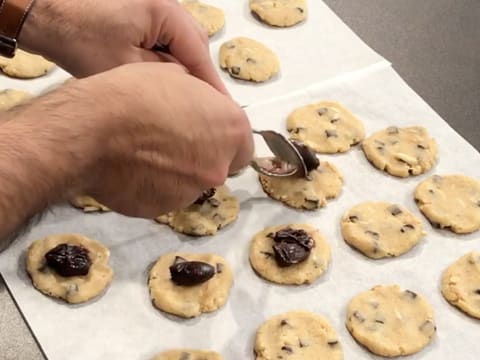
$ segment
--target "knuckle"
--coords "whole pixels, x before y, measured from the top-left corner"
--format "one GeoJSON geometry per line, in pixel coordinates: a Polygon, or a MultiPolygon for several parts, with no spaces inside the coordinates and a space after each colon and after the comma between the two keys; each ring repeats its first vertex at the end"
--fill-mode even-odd
{"type": "Polygon", "coordinates": [[[223,185],[228,175],[228,165],[223,161],[216,161],[215,164],[208,169],[203,174],[199,185],[202,190],[223,185]]]}

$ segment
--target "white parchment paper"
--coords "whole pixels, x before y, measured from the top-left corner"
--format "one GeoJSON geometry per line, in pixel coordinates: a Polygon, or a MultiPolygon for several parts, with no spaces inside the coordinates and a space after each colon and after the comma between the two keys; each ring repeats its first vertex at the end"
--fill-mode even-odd
{"type": "MultiPolygon", "coordinates": [[[[249,105],[265,99],[270,99],[334,77],[340,74],[345,74],[385,60],[367,45],[335,15],[331,9],[320,0],[307,0],[309,12],[307,19],[302,23],[290,28],[280,28],[268,26],[255,19],[251,14],[246,0],[208,0],[208,3],[219,7],[224,10],[226,23],[224,28],[209,40],[211,56],[218,72],[234,99],[242,105],[249,105]],[[218,64],[219,47],[225,42],[237,36],[249,37],[261,42],[275,52],[279,59],[281,67],[280,73],[267,82],[259,84],[234,79],[230,77],[226,71],[221,70],[218,64]]],[[[69,75],[57,68],[46,77],[32,80],[20,81],[1,77],[0,84],[3,88],[13,87],[37,94],[45,88],[46,80],[49,84],[56,84],[65,80],[69,75]]]]}
{"type": "MultiPolygon", "coordinates": [[[[255,127],[284,131],[286,115],[294,108],[309,102],[325,99],[340,101],[364,121],[368,133],[392,125],[424,125],[439,143],[439,163],[430,174],[404,180],[391,177],[373,168],[357,147],[347,154],[320,157],[334,163],[343,174],[345,183],[340,197],[330,202],[326,208],[315,212],[301,212],[287,208],[264,195],[252,170],[228,183],[241,202],[241,211],[237,221],[214,237],[195,239],[174,233],[168,228],[150,221],[129,218],[115,214],[85,215],[69,207],[57,208],[26,236],[15,243],[0,259],[2,273],[34,332],[50,359],[119,359],[147,359],[156,352],[171,347],[194,347],[211,349],[221,352],[227,360],[253,359],[252,348],[256,328],[272,315],[293,309],[302,309],[319,313],[326,317],[338,332],[347,359],[371,359],[375,357],[355,343],[344,326],[346,304],[353,295],[374,285],[395,283],[424,295],[433,306],[439,332],[432,344],[410,359],[478,359],[480,324],[446,303],[439,292],[440,275],[447,265],[468,251],[480,248],[480,234],[459,236],[432,228],[419,213],[412,199],[412,192],[419,181],[433,173],[442,174],[458,173],[480,178],[480,155],[427,106],[401,79],[389,66],[377,67],[270,102],[250,107],[248,113],[255,127]],[[111,264],[115,271],[113,283],[102,297],[95,302],[80,306],[68,306],[46,297],[34,290],[24,270],[24,251],[31,241],[53,233],[79,232],[100,240],[111,249],[111,264]],[[225,257],[234,269],[234,283],[227,305],[217,312],[191,320],[180,320],[157,311],[151,304],[146,283],[147,267],[161,254],[168,251],[197,252],[213,252],[225,257]],[[248,246],[252,235],[266,226],[292,222],[306,222],[318,227],[332,248],[332,260],[328,272],[311,286],[290,287],[270,284],[255,275],[248,263],[248,246]],[[367,200],[382,200],[401,203],[422,218],[427,236],[414,250],[399,258],[375,261],[365,258],[345,244],[340,235],[339,222],[342,213],[354,204],[367,200]]],[[[263,151],[260,142],[257,150],[263,151]]]]}
{"type": "Polygon", "coordinates": [[[209,0],[210,3],[224,9],[226,21],[225,28],[211,39],[211,54],[216,64],[218,64],[218,54],[220,46],[229,39],[240,36],[249,37],[261,42],[275,52],[279,59],[281,69],[279,74],[269,81],[261,84],[255,84],[231,78],[226,71],[218,70],[221,75],[233,97],[242,105],[247,105],[258,102],[259,99],[266,99],[285,94],[285,90],[292,91],[301,89],[311,84],[331,78],[337,75],[357,70],[369,65],[382,61],[382,57],[370,48],[335,15],[331,9],[319,0],[307,0],[308,12],[307,19],[302,23],[290,28],[277,28],[266,25],[253,17],[250,12],[248,1],[238,0],[209,0]]]}

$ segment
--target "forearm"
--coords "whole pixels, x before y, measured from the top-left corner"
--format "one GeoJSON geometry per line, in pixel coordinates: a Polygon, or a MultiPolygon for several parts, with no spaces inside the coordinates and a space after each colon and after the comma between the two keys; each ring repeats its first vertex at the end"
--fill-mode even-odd
{"type": "Polygon", "coordinates": [[[0,123],[0,250],[5,247],[8,240],[15,233],[30,219],[51,205],[62,200],[69,191],[78,186],[82,186],[83,171],[89,167],[89,163],[94,157],[94,136],[88,136],[89,132],[88,124],[92,121],[93,105],[84,102],[87,94],[77,94],[75,87],[69,86],[41,98],[31,104],[5,114],[0,123]]]}

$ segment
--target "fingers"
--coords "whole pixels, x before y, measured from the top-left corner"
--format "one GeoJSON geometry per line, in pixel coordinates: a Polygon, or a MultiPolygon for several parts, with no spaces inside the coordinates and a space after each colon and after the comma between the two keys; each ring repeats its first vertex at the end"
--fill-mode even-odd
{"type": "MultiPolygon", "coordinates": [[[[228,91],[221,80],[210,58],[209,52],[208,39],[206,32],[199,28],[190,15],[176,2],[172,2],[168,8],[168,13],[163,15],[158,34],[158,41],[162,44],[168,45],[171,54],[181,63],[187,68],[192,75],[205,81],[224,94],[228,95],[228,91]]],[[[165,7],[161,9],[165,12],[165,7]]]]}
{"type": "Polygon", "coordinates": [[[183,67],[181,63],[175,57],[171,55],[166,53],[158,52],[153,51],[139,48],[138,51],[138,58],[139,58],[141,62],[154,62],[173,63],[179,65],[183,67]]]}
{"type": "Polygon", "coordinates": [[[236,117],[238,117],[237,121],[239,121],[241,125],[241,131],[238,142],[237,151],[231,163],[229,170],[229,174],[234,174],[240,171],[246,167],[251,160],[253,156],[254,150],[254,144],[252,132],[249,122],[245,112],[240,108],[238,108],[236,117]]]}

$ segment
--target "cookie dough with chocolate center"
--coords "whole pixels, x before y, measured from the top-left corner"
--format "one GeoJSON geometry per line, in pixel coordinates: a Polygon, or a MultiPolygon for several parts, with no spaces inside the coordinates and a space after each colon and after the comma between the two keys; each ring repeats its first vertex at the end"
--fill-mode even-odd
{"type": "Polygon", "coordinates": [[[196,236],[204,236],[215,235],[217,231],[236,220],[239,212],[239,203],[237,198],[230,194],[226,186],[222,186],[215,189],[214,195],[206,198],[204,202],[200,199],[185,209],[156,217],[157,222],[169,225],[175,231],[189,235],[196,236]]]}
{"type": "Polygon", "coordinates": [[[309,179],[297,177],[276,178],[260,175],[259,179],[263,189],[271,198],[278,200],[291,207],[298,209],[313,210],[321,208],[327,205],[327,199],[332,199],[337,197],[341,190],[343,181],[342,177],[336,168],[331,164],[323,160],[318,168],[309,172],[309,179]]]}
{"type": "Polygon", "coordinates": [[[233,277],[232,271],[224,259],[214,254],[196,254],[168,253],[159,257],[150,271],[148,285],[153,305],[160,310],[175,315],[186,318],[196,317],[202,313],[212,312],[223,306],[227,300],[233,277]]]}
{"type": "Polygon", "coordinates": [[[109,250],[97,241],[78,234],[50,235],[44,239],[33,242],[28,249],[26,260],[26,269],[32,280],[33,286],[46,295],[64,300],[69,303],[83,303],[99,295],[111,281],[113,272],[108,264],[109,250]]]}
{"type": "Polygon", "coordinates": [[[261,231],[254,236],[250,245],[250,264],[257,274],[266,279],[275,283],[284,284],[307,284],[312,282],[319,277],[327,270],[330,257],[330,247],[317,229],[305,224],[289,224],[269,227],[261,231]]]}

